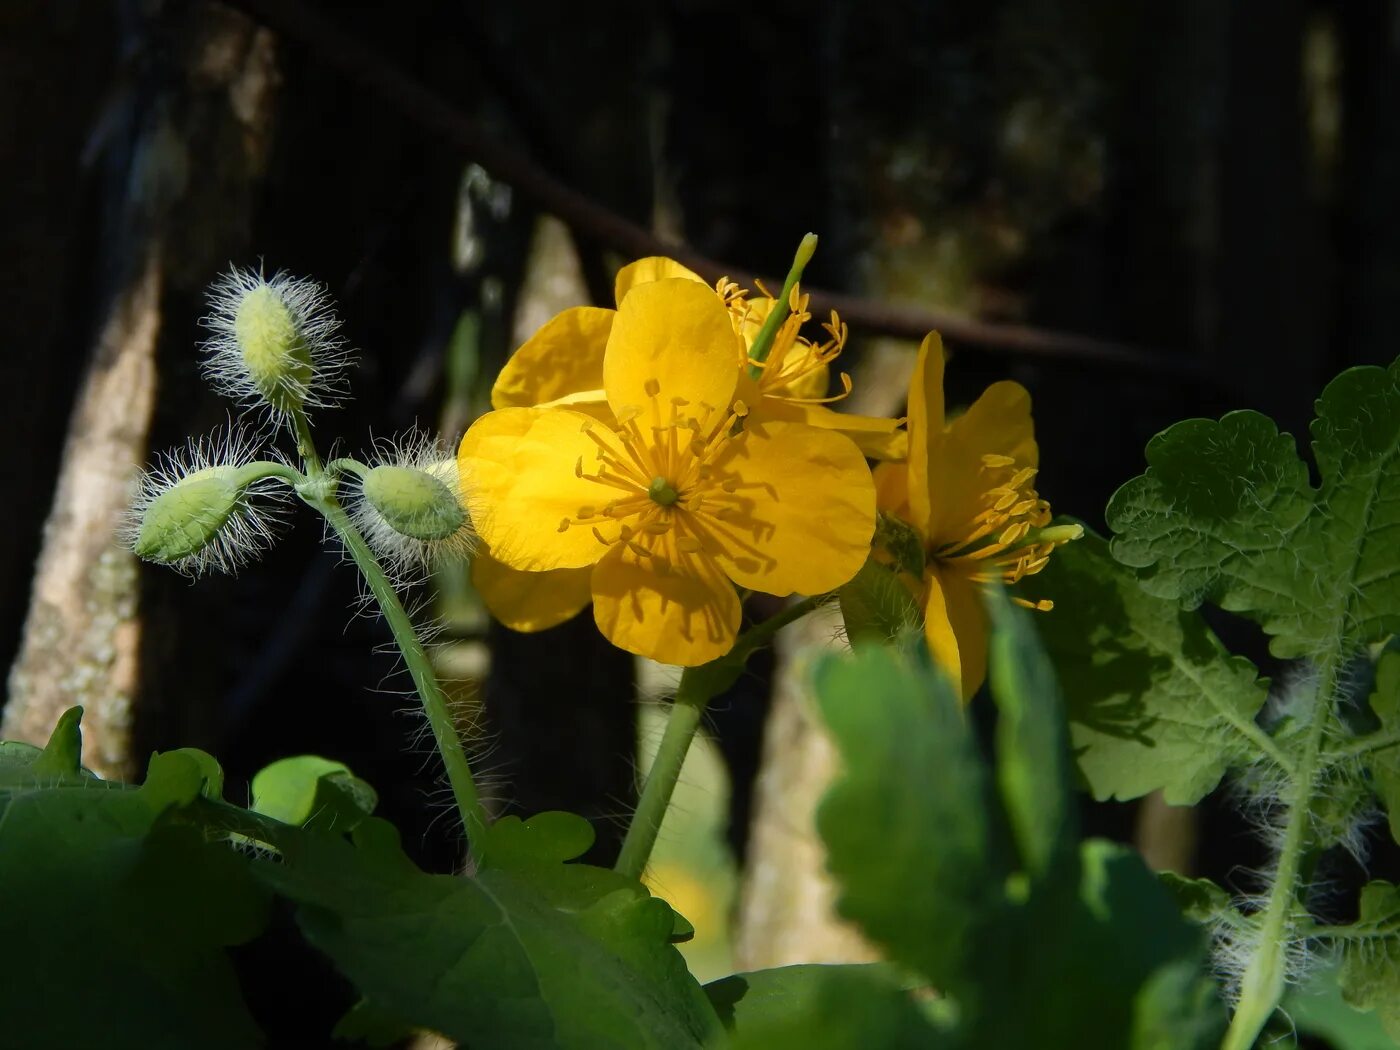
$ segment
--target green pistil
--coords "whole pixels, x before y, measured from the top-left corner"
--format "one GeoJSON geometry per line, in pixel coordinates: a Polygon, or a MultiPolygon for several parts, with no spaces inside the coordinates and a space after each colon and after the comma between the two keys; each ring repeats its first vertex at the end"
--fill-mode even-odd
{"type": "Polygon", "coordinates": [[[657,476],[650,481],[647,492],[649,498],[659,505],[668,507],[676,503],[680,497],[677,491],[665,477],[657,476]]]}

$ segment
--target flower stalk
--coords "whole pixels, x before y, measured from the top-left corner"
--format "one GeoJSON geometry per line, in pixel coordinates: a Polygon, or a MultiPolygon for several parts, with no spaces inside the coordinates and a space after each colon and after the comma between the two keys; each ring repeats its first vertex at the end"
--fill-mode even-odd
{"type": "Polygon", "coordinates": [[[1312,803],[1322,765],[1320,760],[1327,723],[1334,709],[1339,663],[1334,646],[1332,657],[1322,666],[1313,703],[1313,715],[1296,768],[1282,844],[1257,935],[1257,948],[1241,979],[1240,998],[1220,1050],[1250,1050],[1279,1005],[1287,980],[1287,955],[1289,944],[1297,937],[1300,915],[1299,884],[1303,861],[1312,846],[1310,839],[1312,803]]]}
{"type": "Polygon", "coordinates": [[[640,879],[648,862],[691,744],[710,700],[733,683],[754,651],[768,643],[779,630],[816,609],[828,597],[824,595],[804,598],[742,634],[729,654],[707,664],[684,668],[656,755],[650,768],[614,869],[629,878],[640,879]]]}
{"type": "MultiPolygon", "coordinates": [[[[481,863],[487,821],[464,748],[447,700],[419,637],[390,580],[365,539],[335,495],[335,478],[325,472],[311,436],[304,412],[291,413],[299,450],[305,462],[307,483],[301,490],[302,498],[328,522],[347,549],[384,615],[415,685],[444,766],[474,862],[481,863]]],[[[335,465],[344,466],[348,461],[336,460],[335,465]]]]}

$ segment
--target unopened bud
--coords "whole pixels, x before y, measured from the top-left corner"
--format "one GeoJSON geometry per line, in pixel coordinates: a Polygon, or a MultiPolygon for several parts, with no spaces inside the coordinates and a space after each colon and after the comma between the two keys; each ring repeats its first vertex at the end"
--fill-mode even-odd
{"type": "Polygon", "coordinates": [[[234,319],[234,335],[250,380],[265,400],[278,412],[288,412],[299,408],[314,374],[312,353],[290,309],[277,290],[271,285],[261,284],[246,293],[238,304],[234,319]]]}
{"type": "Polygon", "coordinates": [[[335,404],[344,392],[344,375],[350,356],[338,333],[339,324],[325,290],[314,282],[279,274],[268,280],[257,272],[234,269],[210,289],[211,314],[201,322],[213,333],[203,347],[208,356],[204,367],[216,390],[249,405],[261,405],[278,421],[286,422],[298,411],[335,404]]]}
{"type": "Polygon", "coordinates": [[[214,540],[238,507],[240,491],[233,478],[235,471],[231,468],[215,466],[196,471],[155,497],[144,510],[134,546],[135,553],[144,559],[164,563],[176,562],[196,556],[214,540]]]}
{"type": "Polygon", "coordinates": [[[445,540],[455,535],[466,523],[466,514],[456,495],[441,478],[427,471],[401,465],[381,465],[371,469],[364,475],[362,486],[364,497],[390,528],[411,539],[426,541],[445,540]]]}

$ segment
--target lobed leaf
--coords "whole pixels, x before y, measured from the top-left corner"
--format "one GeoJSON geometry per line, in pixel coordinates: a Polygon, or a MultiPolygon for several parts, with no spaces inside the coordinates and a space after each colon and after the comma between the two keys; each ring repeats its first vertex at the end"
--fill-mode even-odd
{"type": "Polygon", "coordinates": [[[223,949],[253,938],[265,925],[267,896],[249,877],[245,862],[221,842],[209,842],[202,828],[181,820],[181,809],[218,785],[223,776],[209,756],[190,750],[155,755],[140,790],[101,781],[80,772],[76,715],[61,723],[49,748],[41,752],[6,747],[0,795],[0,935],[8,956],[0,997],[6,1044],[29,1048],[193,1046],[234,1049],[261,1045],[260,1035],[242,1003],[238,984],[223,949]]]}
{"type": "Polygon", "coordinates": [[[1096,798],[1130,800],[1161,789],[1168,804],[1193,805],[1216,787],[1229,768],[1255,758],[1269,742],[1254,720],[1267,698],[1267,685],[1248,660],[1230,656],[1200,616],[1146,590],[1134,573],[1114,560],[1104,539],[1088,531],[1080,540],[1059,549],[1037,580],[1037,592],[1055,600],[1055,609],[1036,620],[1066,694],[1070,737],[1079,774],[1096,798]]]}
{"type": "Polygon", "coordinates": [[[1147,446],[1148,470],[1116,492],[1107,510],[1114,557],[1138,570],[1145,589],[1192,609],[1205,600],[1256,619],[1271,637],[1272,652],[1286,658],[1359,648],[1400,629],[1400,360],[1387,368],[1364,367],[1347,370],[1329,384],[1319,400],[1311,434],[1322,486],[1315,490],[1289,436],[1279,434],[1271,421],[1255,412],[1231,412],[1218,421],[1188,420],[1160,433],[1147,446]]]}
{"type": "Polygon", "coordinates": [[[472,878],[424,874],[402,853],[393,827],[372,817],[361,822],[349,836],[309,834],[286,853],[283,864],[260,863],[257,870],[267,883],[299,905],[298,921],[309,940],[332,958],[382,1016],[402,1018],[473,1045],[583,1048],[623,1046],[673,1048],[700,1046],[721,1031],[717,1018],[671,942],[677,924],[673,911],[638,885],[612,872],[559,862],[563,855],[588,848],[577,818],[553,814],[491,830],[486,851],[493,865],[472,878]]]}
{"type": "Polygon", "coordinates": [[[1359,918],[1351,929],[1362,935],[1349,938],[1344,942],[1339,982],[1344,999],[1356,1009],[1373,1010],[1390,1038],[1400,1041],[1400,887],[1384,882],[1371,882],[1361,890],[1359,918]]]}

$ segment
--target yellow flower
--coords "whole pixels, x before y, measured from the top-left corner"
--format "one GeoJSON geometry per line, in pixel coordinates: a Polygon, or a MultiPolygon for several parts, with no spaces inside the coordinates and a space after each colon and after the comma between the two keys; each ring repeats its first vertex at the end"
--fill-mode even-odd
{"type": "MultiPolygon", "coordinates": [[[[734,396],[749,405],[753,419],[798,422],[846,433],[868,456],[884,459],[904,458],[908,442],[896,419],[858,416],[833,411],[825,404],[843,398],[851,389],[850,377],[841,373],[842,395],[826,398],[830,365],[843,349],[848,331],[835,312],[823,326],[828,338],[818,345],[799,334],[809,317],[806,298],[795,288],[790,303],[792,312],[780,327],[766,361],[752,362],[747,351],[776,303],[770,296],[751,298],[732,281],[721,280],[713,292],[726,309],[742,343],[736,344],[734,363],[738,373],[734,396]],[[749,377],[750,364],[760,369],[757,381],[749,377]]],[[[607,401],[602,386],[602,360],[615,311],[594,307],[579,307],[564,311],[545,325],[513,354],[499,375],[492,392],[492,407],[567,406],[607,419],[607,401]]],[[[681,279],[709,287],[698,275],[671,259],[650,256],[623,267],[616,277],[615,296],[619,307],[632,290],[660,280],[681,279]]]]}
{"type": "MultiPolygon", "coordinates": [[[[1032,487],[1039,465],[1028,392],[1019,384],[1003,380],[990,386],[966,412],[949,422],[945,417],[943,390],[944,357],[940,337],[932,332],[920,347],[910,389],[908,427],[910,446],[907,464],[880,464],[875,473],[878,509],[911,525],[922,550],[922,573],[914,588],[925,611],[925,634],[933,656],[960,684],[964,699],[971,698],[986,677],[987,621],[979,587],[996,580],[1010,585],[1044,568],[1054,547],[1076,536],[1076,528],[1047,528],[1051,509],[1032,487]]],[[[1023,605],[1048,611],[1050,602],[1031,603],[1015,598],[1023,605]]]]}
{"type": "Polygon", "coordinates": [[[840,434],[799,423],[755,420],[735,397],[739,337],[719,296],[692,281],[669,278],[636,287],[608,320],[585,314],[551,322],[581,330],[596,321],[607,324],[606,347],[593,378],[600,378],[608,411],[590,414],[570,407],[507,407],[485,414],[465,434],[459,453],[461,471],[472,480],[474,523],[499,565],[486,570],[495,587],[482,590],[493,612],[511,625],[535,630],[565,618],[591,597],[598,626],[615,645],[662,662],[692,667],[722,655],[732,646],[740,622],[740,600],[734,585],[775,594],[826,592],[851,578],[867,556],[874,527],[874,485],[860,450],[840,434]]]}

